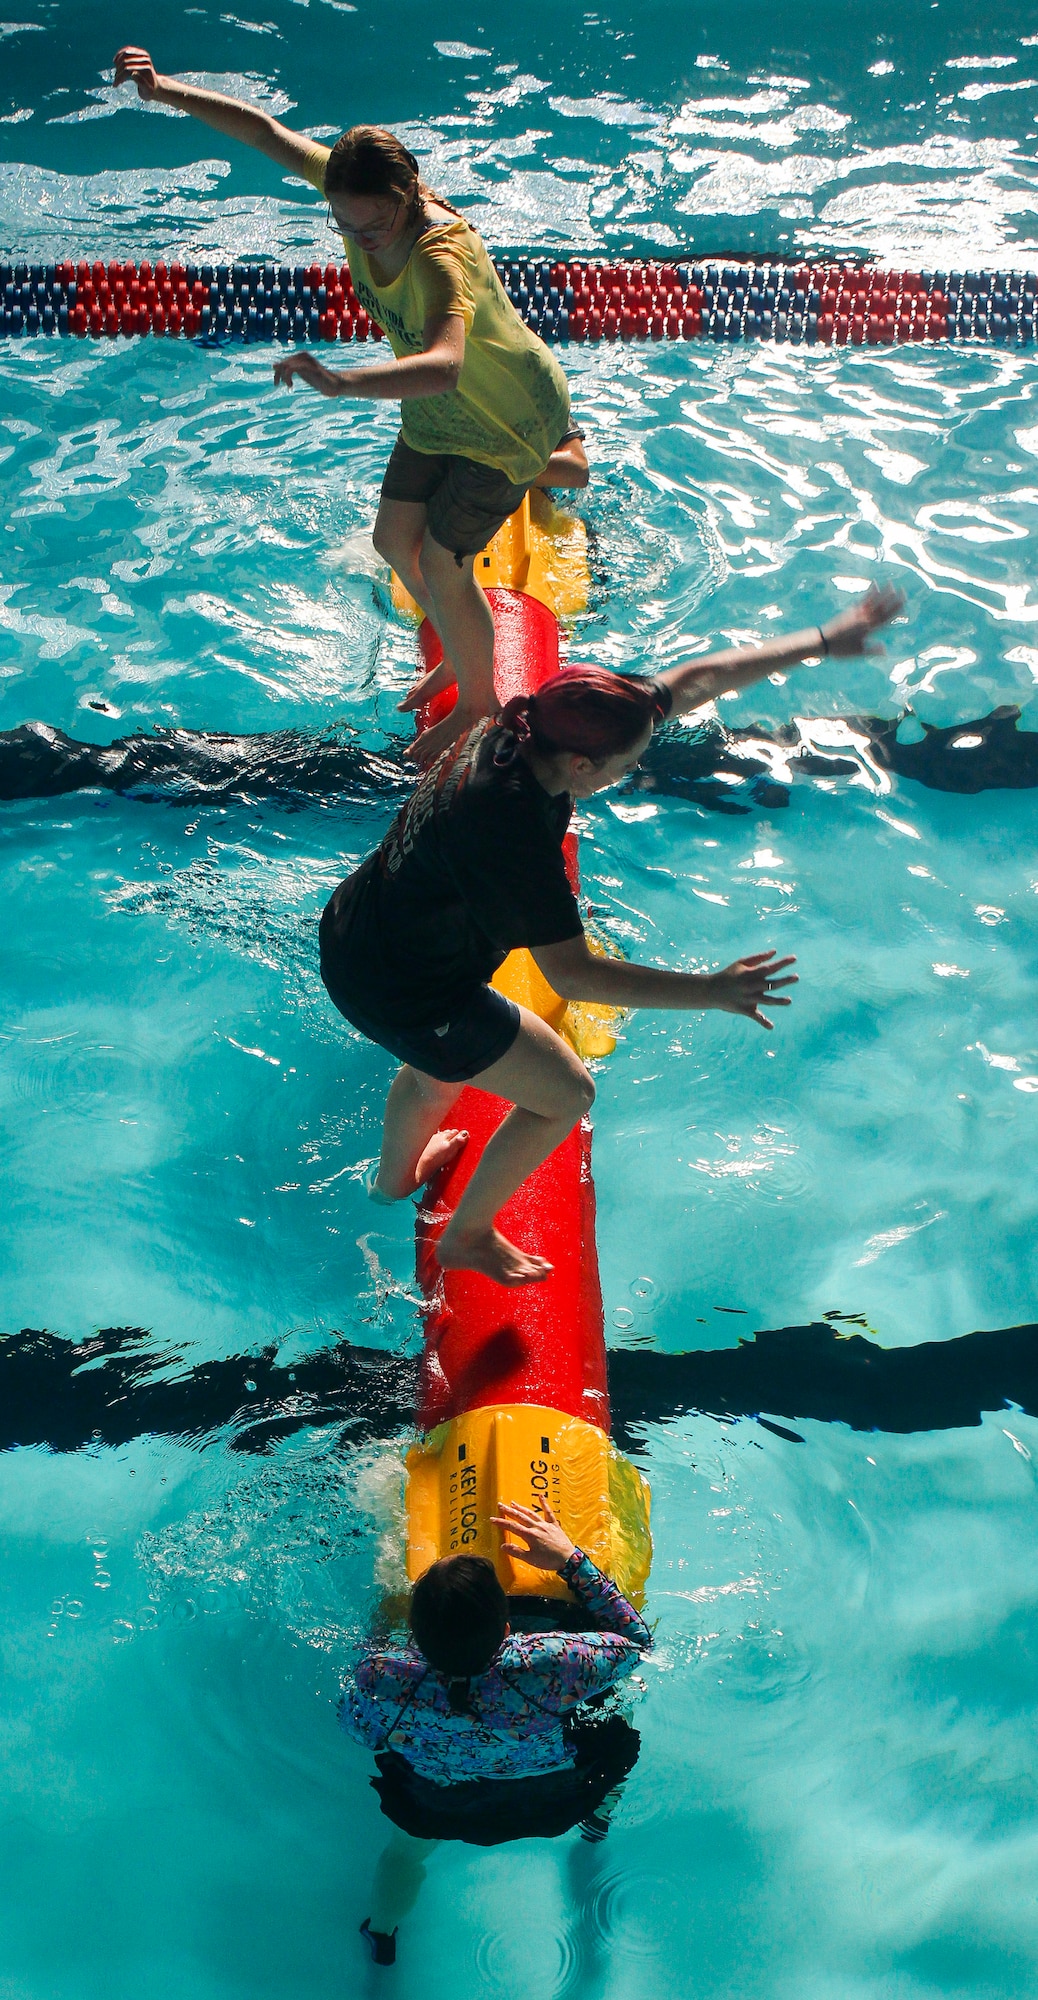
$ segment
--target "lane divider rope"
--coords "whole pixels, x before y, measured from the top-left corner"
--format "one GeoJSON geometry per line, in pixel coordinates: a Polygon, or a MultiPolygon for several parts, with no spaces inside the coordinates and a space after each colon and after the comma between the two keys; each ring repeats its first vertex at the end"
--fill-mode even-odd
{"type": "MultiPolygon", "coordinates": [[[[518,258],[497,260],[495,268],[519,315],[545,340],[580,343],[708,339],[732,342],[750,339],[812,345],[888,345],[910,341],[984,341],[1024,347],[1038,340],[1038,274],[1007,271],[897,271],[844,262],[776,260],[662,264],[518,258]]],[[[52,265],[0,262],[0,337],[55,335],[84,337],[182,336],[207,345],[381,340],[384,331],[358,303],[346,264],[280,265],[65,260],[52,265]]]]}

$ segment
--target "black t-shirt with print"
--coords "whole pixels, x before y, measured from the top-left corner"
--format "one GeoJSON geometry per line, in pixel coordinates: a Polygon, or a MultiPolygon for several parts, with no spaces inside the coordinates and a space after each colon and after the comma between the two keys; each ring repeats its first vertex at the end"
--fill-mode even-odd
{"type": "Polygon", "coordinates": [[[487,718],[441,755],[425,774],[379,848],[336,890],[322,927],[322,970],[329,984],[371,1022],[402,1029],[443,1024],[491,976],[513,948],[554,944],[582,933],[579,909],[566,873],[562,844],[573,808],[569,794],[548,795],[521,756],[495,763],[495,753],[507,755],[513,740],[497,721],[487,718]]]}

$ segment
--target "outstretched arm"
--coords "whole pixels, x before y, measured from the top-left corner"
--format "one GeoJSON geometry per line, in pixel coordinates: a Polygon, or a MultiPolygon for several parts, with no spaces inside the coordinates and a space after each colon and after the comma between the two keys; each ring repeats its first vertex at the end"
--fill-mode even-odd
{"type": "Polygon", "coordinates": [[[427,320],[423,332],[425,346],[420,354],[339,371],[328,368],[311,350],[302,350],[274,364],[274,383],[291,388],[297,379],[328,397],[353,397],[396,400],[445,394],[457,386],[465,351],[465,321],[459,313],[427,320]]]}
{"type": "Polygon", "coordinates": [[[793,957],[776,959],[773,951],[754,954],[716,973],[693,974],[659,969],[591,954],[583,934],[557,944],[532,948],[532,957],[560,997],[627,1007],[649,1007],[690,1011],[717,1010],[743,1014],[769,1031],[774,1024],[760,1011],[763,1004],[786,1007],[792,1003],[779,990],[798,981],[795,974],[780,979],[777,975],[796,961],[793,957]]]}
{"type": "Polygon", "coordinates": [[[902,593],[888,585],[880,589],[873,585],[860,601],[824,624],[767,640],[761,646],[734,648],[704,657],[660,673],[658,681],[672,690],[672,716],[690,713],[723,693],[749,687],[778,670],[799,664],[803,659],[820,656],[848,657],[877,655],[883,648],[871,642],[871,635],[900,614],[905,601],[902,593]]]}
{"type": "Polygon", "coordinates": [[[305,162],[315,150],[313,141],[283,125],[255,106],[222,94],[183,83],[157,72],[147,50],[129,45],[119,50],[115,59],[115,84],[135,82],[140,98],[186,112],[223,134],[259,150],[291,171],[302,174],[305,162]]]}

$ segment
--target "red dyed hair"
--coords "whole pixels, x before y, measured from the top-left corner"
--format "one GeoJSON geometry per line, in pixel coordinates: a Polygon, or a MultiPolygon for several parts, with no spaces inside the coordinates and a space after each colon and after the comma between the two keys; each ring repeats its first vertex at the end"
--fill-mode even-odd
{"type": "Polygon", "coordinates": [[[535,694],[515,697],[506,704],[501,719],[519,746],[528,744],[543,757],[568,752],[602,763],[634,746],[648,724],[661,720],[664,711],[655,682],[590,666],[567,669],[547,679],[535,694]]]}

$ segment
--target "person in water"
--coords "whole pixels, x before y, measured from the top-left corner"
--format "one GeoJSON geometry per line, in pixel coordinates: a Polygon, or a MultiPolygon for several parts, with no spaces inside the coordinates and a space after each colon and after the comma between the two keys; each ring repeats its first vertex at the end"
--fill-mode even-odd
{"type": "Polygon", "coordinates": [[[694,660],[648,680],[585,667],[564,671],[465,732],[425,774],[378,849],[333,893],[320,922],[321,975],[334,1003],[353,1025],[402,1061],[387,1101],[380,1163],[370,1191],[380,1201],[405,1199],[457,1155],[468,1135],[444,1125],[465,1081],[505,1099],[513,1107],[490,1139],[436,1248],[442,1267],[474,1269],[507,1286],[545,1280],[552,1269],[546,1260],[510,1242],[496,1227],[496,1217],[509,1198],[590,1108],[595,1092],[590,1074],[569,1045],[542,1020],[493,989],[488,983],[511,949],[526,946],[555,992],[569,1001],[739,1013],[770,1030],[763,1005],[787,1006],[791,959],[760,951],[711,974],[670,971],[594,956],[589,950],[561,848],[574,804],[621,780],[637,766],[659,721],[690,713],[726,691],[739,690],[811,656],[852,657],[879,651],[869,636],[902,610],[898,592],[875,589],[826,624],[694,660]]]}
{"type": "Polygon", "coordinates": [[[115,82],[134,81],[141,97],[188,113],[225,135],[252,146],[316,187],[328,201],[330,225],[343,236],[357,300],[385,332],[395,358],[336,371],[305,349],[276,363],[273,379],[290,388],[297,379],[326,396],[401,401],[401,430],[386,470],[373,538],[375,546],[429,617],[442,643],[445,659],[400,705],[412,709],[457,678],[457,716],[420,736],[414,753],[424,759],[497,705],[493,679],[494,631],[491,611],[474,575],[473,560],[521,502],[530,485],[579,487],[587,484],[587,460],[571,415],[566,376],[546,345],[519,318],[475,229],[422,182],[415,157],[392,133],[374,126],[354,126],[329,148],[283,125],[256,106],[158,74],[146,49],[125,46],[115,57],[115,82]]]}
{"type": "Polygon", "coordinates": [[[397,1828],[376,1869],[371,1911],[361,1927],[377,1963],[394,1962],[396,1925],[415,1901],[434,1842],[445,1837],[485,1846],[523,1837],[551,1837],[587,1821],[593,1837],[605,1830],[599,1810],[635,1765],[639,1736],[623,1716],[586,1709],[630,1674],[653,1640],[647,1624],[615,1585],[567,1535],[545,1502],[539,1510],[504,1502],[494,1524],[503,1531],[502,1552],[564,1579],[587,1629],[513,1632],[508,1618],[516,1613],[488,1559],[453,1555],[432,1565],[414,1586],[410,1606],[411,1645],[370,1650],[344,1689],[339,1718],[349,1734],[375,1751],[381,1809],[397,1828]]]}

